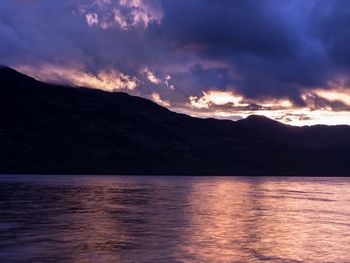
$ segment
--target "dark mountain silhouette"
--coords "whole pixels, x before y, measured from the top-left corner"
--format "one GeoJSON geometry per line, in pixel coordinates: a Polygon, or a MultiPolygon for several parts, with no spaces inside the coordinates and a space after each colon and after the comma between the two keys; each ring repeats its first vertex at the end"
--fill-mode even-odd
{"type": "Polygon", "coordinates": [[[42,83],[4,66],[0,71],[0,173],[91,174],[155,174],[244,175],[350,175],[350,126],[327,126],[295,127],[286,125],[261,116],[252,116],[236,122],[224,120],[194,118],[189,116],[172,112],[148,100],[118,92],[110,93],[92,89],[67,87],[42,83]]]}

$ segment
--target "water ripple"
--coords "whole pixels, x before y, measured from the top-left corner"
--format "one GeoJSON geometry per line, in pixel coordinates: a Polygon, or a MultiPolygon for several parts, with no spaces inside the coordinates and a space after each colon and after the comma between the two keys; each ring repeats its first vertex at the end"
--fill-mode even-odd
{"type": "Polygon", "coordinates": [[[350,242],[350,178],[285,178],[194,177],[136,177],[78,176],[0,176],[0,262],[16,263],[23,262],[198,262],[350,262],[349,246],[350,242]]]}

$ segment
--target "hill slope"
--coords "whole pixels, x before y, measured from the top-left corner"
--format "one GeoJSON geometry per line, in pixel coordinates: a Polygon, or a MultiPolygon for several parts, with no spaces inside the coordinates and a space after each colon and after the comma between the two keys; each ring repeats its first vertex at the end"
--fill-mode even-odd
{"type": "Polygon", "coordinates": [[[148,100],[123,93],[109,93],[97,90],[66,87],[42,83],[8,68],[0,68],[0,173],[44,173],[119,174],[197,174],[230,175],[350,175],[350,126],[333,126],[293,127],[259,116],[252,116],[238,122],[210,119],[199,119],[172,112],[148,100]]]}

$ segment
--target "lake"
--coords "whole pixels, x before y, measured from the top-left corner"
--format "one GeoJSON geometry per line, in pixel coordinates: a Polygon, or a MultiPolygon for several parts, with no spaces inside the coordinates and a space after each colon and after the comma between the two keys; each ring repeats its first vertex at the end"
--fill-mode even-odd
{"type": "Polygon", "coordinates": [[[197,262],[350,262],[350,178],[218,177],[158,177],[96,176],[2,175],[0,179],[0,262],[197,262]]]}

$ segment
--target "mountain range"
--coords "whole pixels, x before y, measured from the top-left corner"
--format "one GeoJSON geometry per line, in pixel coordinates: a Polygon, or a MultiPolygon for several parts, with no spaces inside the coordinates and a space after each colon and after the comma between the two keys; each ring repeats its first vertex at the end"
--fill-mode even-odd
{"type": "Polygon", "coordinates": [[[321,125],[298,127],[283,124],[265,117],[253,115],[238,121],[196,118],[173,112],[146,99],[119,92],[106,92],[99,90],[56,85],[41,82],[7,67],[0,67],[0,173],[7,174],[21,173],[30,174],[103,174],[144,175],[296,175],[344,176],[350,175],[350,126],[345,125],[331,126],[321,125]]]}

